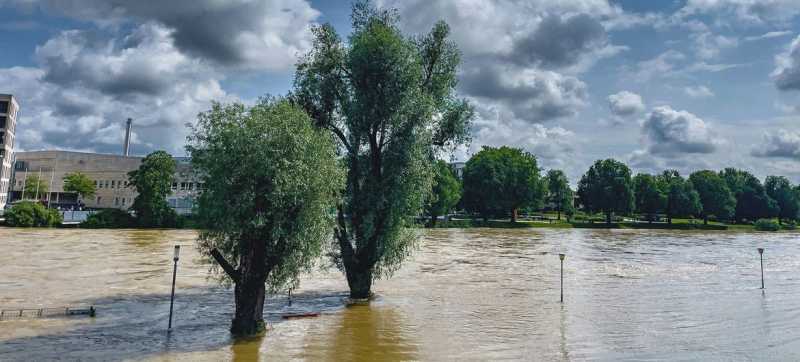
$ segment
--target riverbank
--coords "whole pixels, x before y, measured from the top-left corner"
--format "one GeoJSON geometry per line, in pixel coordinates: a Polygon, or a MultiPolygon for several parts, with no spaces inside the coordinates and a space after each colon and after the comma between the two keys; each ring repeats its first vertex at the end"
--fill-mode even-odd
{"type": "Polygon", "coordinates": [[[512,222],[509,220],[491,220],[485,221],[477,219],[452,219],[447,221],[439,220],[433,228],[554,228],[558,229],[571,228],[608,229],[640,229],[673,230],[740,231],[756,231],[754,226],[749,224],[726,224],[715,222],[711,222],[704,224],[700,221],[694,221],[687,219],[674,219],[673,223],[657,222],[650,223],[646,222],[616,222],[609,224],[601,222],[568,222],[564,220],[537,221],[525,220],[520,220],[516,222],[512,222]]]}

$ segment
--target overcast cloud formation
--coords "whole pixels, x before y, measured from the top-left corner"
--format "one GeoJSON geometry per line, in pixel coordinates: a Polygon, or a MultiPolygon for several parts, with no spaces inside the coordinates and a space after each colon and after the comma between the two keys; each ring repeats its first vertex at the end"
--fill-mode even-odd
{"type": "MultiPolygon", "coordinates": [[[[458,150],[452,157],[463,161],[483,146],[512,145],[536,154],[542,166],[562,168],[574,182],[594,160],[611,157],[629,162],[636,172],[658,172],[667,166],[687,173],[700,168],[744,167],[761,177],[778,172],[800,182],[800,19],[800,2],[791,0],[688,0],[684,2],[644,2],[633,0],[438,0],[376,0],[378,5],[397,7],[402,29],[412,35],[427,32],[437,20],[445,20],[462,54],[458,91],[476,106],[472,145],[458,150]]],[[[0,93],[15,93],[23,107],[17,139],[20,149],[63,149],[104,152],[120,152],[125,118],[134,118],[134,152],[141,155],[159,148],[182,156],[187,126],[214,101],[252,101],[268,92],[280,94],[290,90],[294,63],[310,48],[310,26],[331,21],[345,40],[349,31],[349,1],[284,0],[178,1],[128,0],[0,0],[0,23],[7,36],[0,40],[0,93]]]]}

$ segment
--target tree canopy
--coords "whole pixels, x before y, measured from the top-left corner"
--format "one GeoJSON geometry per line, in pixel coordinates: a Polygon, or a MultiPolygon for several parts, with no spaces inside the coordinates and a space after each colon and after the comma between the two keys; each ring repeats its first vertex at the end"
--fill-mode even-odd
{"type": "Polygon", "coordinates": [[[30,173],[26,175],[24,183],[24,192],[23,199],[35,199],[40,200],[44,199],[48,192],[49,188],[48,183],[41,179],[38,175],[30,173]]]}
{"type": "Polygon", "coordinates": [[[797,218],[800,211],[800,200],[797,193],[787,178],[782,176],[767,176],[764,184],[767,195],[774,200],[775,200],[778,208],[778,214],[779,220],[784,219],[792,220],[797,218]]]}
{"type": "Polygon", "coordinates": [[[668,223],[672,223],[672,218],[676,216],[690,216],[702,214],[702,205],[700,201],[700,197],[696,190],[692,187],[692,184],[688,182],[675,170],[665,170],[662,174],[657,176],[659,186],[666,197],[666,202],[664,206],[664,212],[667,217],[668,223]]]}
{"type": "Polygon", "coordinates": [[[74,192],[84,199],[93,197],[96,191],[95,184],[86,174],[79,172],[73,172],[65,175],[63,179],[64,183],[63,191],[70,192],[74,192]]]}
{"type": "Polygon", "coordinates": [[[155,151],[145,157],[142,161],[139,168],[128,173],[129,183],[138,193],[131,207],[135,214],[137,222],[141,227],[175,227],[178,221],[176,213],[167,203],[166,198],[170,193],[177,162],[166,151],[155,151]]]}
{"type": "Polygon", "coordinates": [[[634,191],[636,211],[647,216],[647,219],[652,222],[657,214],[663,211],[666,206],[667,200],[666,193],[660,188],[656,177],[649,174],[637,174],[632,180],[634,191]]]}
{"type": "Polygon", "coordinates": [[[460,181],[456,178],[450,167],[445,161],[437,160],[434,165],[434,183],[432,192],[428,202],[427,210],[431,218],[431,224],[435,225],[438,216],[443,215],[447,215],[458,202],[461,198],[462,189],[460,181]]]}
{"type": "Polygon", "coordinates": [[[569,186],[569,182],[564,172],[560,170],[550,169],[545,177],[545,181],[547,194],[547,201],[554,207],[557,212],[557,217],[560,221],[562,212],[567,213],[568,217],[574,212],[573,193],[569,186]]]}
{"type": "Polygon", "coordinates": [[[456,97],[457,70],[460,63],[460,55],[455,43],[449,40],[449,28],[445,22],[438,22],[428,34],[417,37],[406,36],[400,31],[395,11],[378,9],[364,0],[354,3],[352,15],[352,31],[347,42],[342,41],[332,25],[326,24],[313,28],[312,50],[302,58],[297,67],[292,99],[308,113],[316,126],[330,131],[337,139],[341,156],[347,170],[346,193],[338,211],[335,242],[339,252],[333,254],[335,263],[345,270],[352,298],[370,297],[373,279],[388,275],[397,269],[416,244],[419,235],[411,227],[423,209],[433,184],[432,159],[437,150],[462,144],[468,139],[472,108],[467,101],[456,97]]]}
{"type": "Polygon", "coordinates": [[[779,210],[776,202],[767,195],[766,191],[758,178],[746,171],[732,168],[727,168],[719,172],[720,176],[724,179],[728,187],[736,199],[736,203],[734,215],[736,221],[740,222],[745,220],[754,221],[761,218],[769,218],[777,215],[779,210]]]}
{"type": "Polygon", "coordinates": [[[731,192],[723,178],[718,174],[709,170],[703,170],[692,173],[689,177],[689,181],[698,194],[702,207],[702,215],[704,219],[704,223],[707,223],[709,216],[715,216],[720,219],[729,219],[733,214],[736,207],[736,199],[731,192]]]}
{"type": "Polygon", "coordinates": [[[299,273],[310,269],[332,236],[334,213],[344,182],[344,174],[336,158],[336,149],[330,134],[315,127],[303,110],[280,98],[265,98],[251,108],[238,104],[224,105],[214,104],[211,110],[201,114],[189,138],[188,150],[193,164],[206,186],[199,197],[196,216],[202,228],[199,238],[200,249],[206,256],[216,249],[223,258],[222,265],[228,276],[236,285],[236,311],[231,330],[237,334],[252,334],[262,330],[265,285],[272,291],[295,287],[299,273]],[[239,264],[235,271],[227,260],[239,264]]]}
{"type": "Polygon", "coordinates": [[[630,169],[625,164],[613,159],[597,160],[582,177],[578,187],[578,198],[584,209],[590,212],[602,212],[606,214],[606,222],[610,224],[612,213],[625,213],[634,209],[634,195],[630,169]]]}
{"type": "Polygon", "coordinates": [[[535,156],[518,148],[502,147],[496,148],[486,146],[466,162],[463,175],[464,189],[464,205],[468,211],[478,213],[485,217],[511,214],[512,221],[516,221],[518,208],[529,206],[536,208],[540,207],[545,194],[545,186],[540,178],[538,164],[535,156]]]}

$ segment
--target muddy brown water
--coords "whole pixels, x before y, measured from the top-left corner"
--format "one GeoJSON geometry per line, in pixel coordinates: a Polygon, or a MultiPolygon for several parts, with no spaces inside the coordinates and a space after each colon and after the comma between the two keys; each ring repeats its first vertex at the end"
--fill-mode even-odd
{"type": "Polygon", "coordinates": [[[341,273],[331,270],[305,275],[290,307],[284,295],[271,296],[265,309],[271,328],[264,337],[234,341],[227,332],[232,310],[232,291],[208,279],[208,266],[201,263],[194,247],[194,231],[93,230],[0,228],[0,305],[2,309],[94,304],[98,311],[97,317],[11,319],[0,321],[0,361],[78,360],[233,361],[270,360],[356,361],[435,360],[800,360],[800,244],[796,233],[683,232],[650,230],[461,229],[427,231],[416,256],[390,279],[378,281],[374,289],[379,298],[367,306],[344,307],[347,286],[341,273]],[[166,333],[172,265],[171,255],[175,242],[184,246],[179,264],[173,333],[166,333]],[[557,253],[565,251],[565,303],[559,303],[559,264],[557,253]],[[757,247],[765,247],[766,290],[761,293],[757,247]],[[281,320],[280,313],[321,312],[317,318],[281,320]]]}

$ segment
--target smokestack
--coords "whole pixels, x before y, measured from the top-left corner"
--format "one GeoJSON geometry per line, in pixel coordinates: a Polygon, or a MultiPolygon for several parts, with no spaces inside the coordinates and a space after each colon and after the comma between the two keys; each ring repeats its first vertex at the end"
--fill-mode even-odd
{"type": "Polygon", "coordinates": [[[126,124],[126,132],[124,144],[124,156],[129,156],[130,146],[130,141],[132,125],[132,119],[128,117],[126,124]]]}

